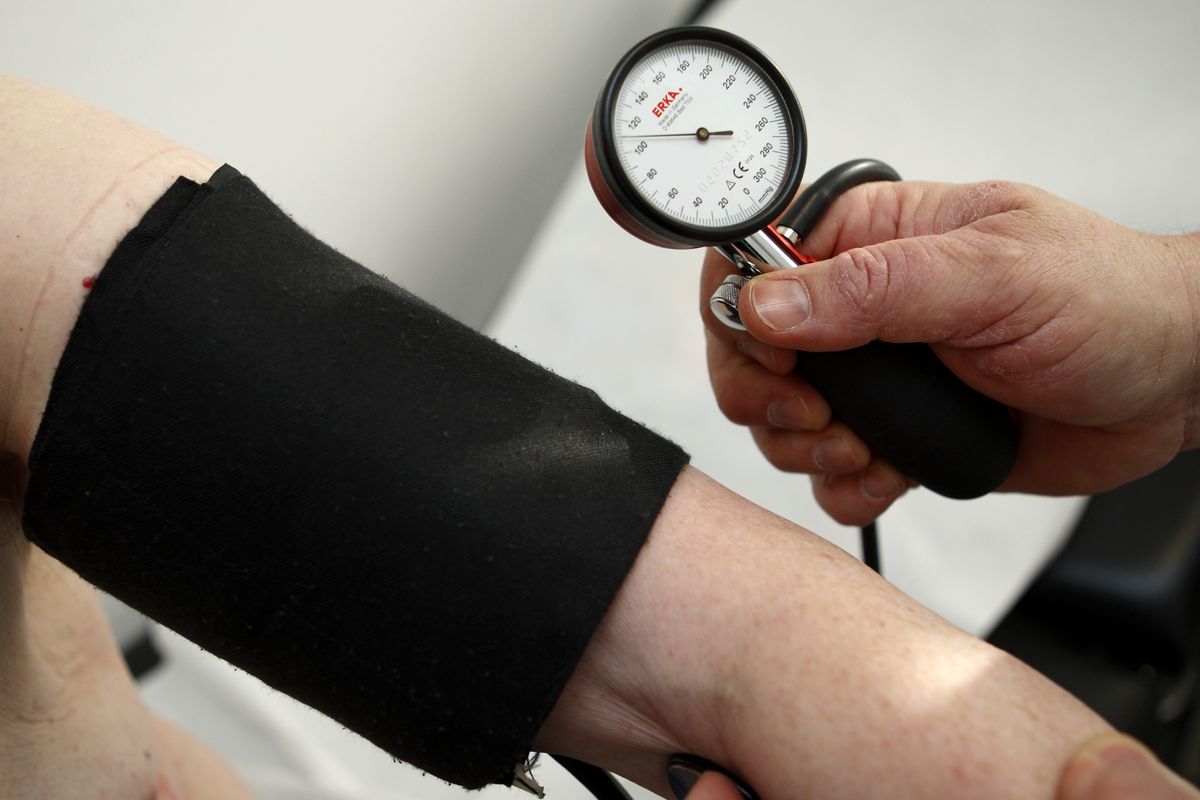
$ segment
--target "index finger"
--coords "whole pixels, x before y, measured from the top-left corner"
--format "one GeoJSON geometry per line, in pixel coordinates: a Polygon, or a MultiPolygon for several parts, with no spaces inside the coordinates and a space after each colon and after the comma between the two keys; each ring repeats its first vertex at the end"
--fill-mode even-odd
{"type": "Polygon", "coordinates": [[[912,181],[890,182],[883,181],[858,185],[835,200],[810,233],[798,245],[801,252],[818,260],[824,260],[844,251],[897,239],[940,234],[961,228],[985,217],[1011,210],[1023,201],[1010,184],[994,181],[967,185],[912,181]]]}

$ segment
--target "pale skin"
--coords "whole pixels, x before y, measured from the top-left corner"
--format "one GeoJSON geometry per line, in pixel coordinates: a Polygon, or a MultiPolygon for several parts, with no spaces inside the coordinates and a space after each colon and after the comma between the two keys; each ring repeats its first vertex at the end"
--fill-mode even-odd
{"type": "Polygon", "coordinates": [[[20,81],[0,78],[0,235],[0,413],[0,435],[4,454],[0,471],[0,608],[0,798],[110,797],[164,800],[195,798],[249,798],[250,794],[216,756],[143,706],[113,640],[94,591],[75,574],[28,543],[20,531],[20,503],[26,462],[54,370],[84,296],[83,280],[97,272],[118,241],[179,174],[203,181],[218,165],[138,126],[71,98],[20,81]]]}
{"type": "MultiPolygon", "coordinates": [[[[669,795],[664,772],[669,753],[690,751],[741,775],[766,800],[798,798],[1051,797],[1074,751],[1109,728],[1069,695],[1003,653],[943,622],[825,541],[733,495],[695,470],[682,473],[632,570],[533,746],[586,759],[669,795]]],[[[80,101],[15,79],[0,78],[0,388],[4,489],[0,634],[0,797],[43,798],[102,796],[191,800],[246,797],[250,794],[214,756],[153,717],[141,703],[102,620],[93,592],[78,577],[28,544],[18,528],[23,474],[59,357],[86,294],[85,280],[98,272],[116,244],[178,175],[203,182],[218,163],[80,101]]],[[[692,790],[691,800],[737,800],[732,784],[711,772],[692,790]]]]}

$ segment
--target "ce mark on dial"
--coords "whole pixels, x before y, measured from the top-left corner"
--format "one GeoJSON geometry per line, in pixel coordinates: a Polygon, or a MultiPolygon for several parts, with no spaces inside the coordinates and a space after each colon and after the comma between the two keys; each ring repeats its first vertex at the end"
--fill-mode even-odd
{"type": "Polygon", "coordinates": [[[733,175],[735,179],[740,179],[746,175],[748,171],[740,161],[739,161],[737,165],[733,170],[733,175]]]}

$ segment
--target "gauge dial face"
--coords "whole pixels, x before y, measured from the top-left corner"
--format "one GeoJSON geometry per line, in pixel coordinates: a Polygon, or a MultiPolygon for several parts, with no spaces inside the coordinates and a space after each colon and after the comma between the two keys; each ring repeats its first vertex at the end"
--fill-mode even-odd
{"type": "Polygon", "coordinates": [[[638,193],[650,206],[678,223],[703,228],[729,228],[749,221],[774,202],[788,178],[793,156],[793,125],[788,118],[788,107],[774,81],[745,56],[721,44],[702,40],[682,40],[656,48],[630,68],[620,85],[612,109],[611,128],[620,168],[638,193]]]}

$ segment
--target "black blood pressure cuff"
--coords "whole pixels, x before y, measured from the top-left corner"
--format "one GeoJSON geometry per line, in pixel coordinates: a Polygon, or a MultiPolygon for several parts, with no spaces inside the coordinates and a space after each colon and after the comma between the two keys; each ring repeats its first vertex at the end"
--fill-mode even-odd
{"type": "Polygon", "coordinates": [[[90,581],[250,673],[336,719],[399,758],[467,788],[508,781],[625,577],[686,458],[678,448],[606,407],[592,392],[560,379],[461,325],[323,244],[296,225],[246,178],[225,166],[204,186],[180,178],[122,242],[93,286],[61,360],[31,458],[24,522],[28,538],[90,581]]]}

